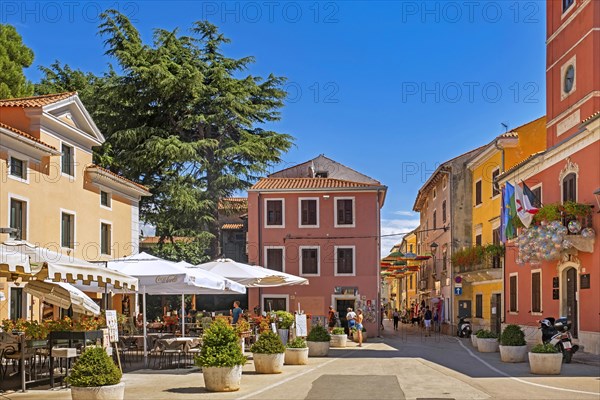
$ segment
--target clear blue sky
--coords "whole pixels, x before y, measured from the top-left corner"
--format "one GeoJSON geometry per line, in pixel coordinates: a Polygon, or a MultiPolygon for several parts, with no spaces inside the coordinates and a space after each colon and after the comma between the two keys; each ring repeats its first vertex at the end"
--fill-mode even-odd
{"type": "MultiPolygon", "coordinates": [[[[297,144],[284,158],[287,164],[302,162],[322,153],[379,180],[390,188],[382,215],[383,233],[404,232],[415,226],[418,217],[410,211],[419,188],[439,163],[488,142],[503,131],[502,122],[515,127],[545,114],[545,2],[516,2],[411,1],[395,2],[297,2],[149,1],[127,2],[4,2],[0,3],[0,22],[15,24],[25,43],[35,51],[34,66],[25,72],[35,82],[40,76],[36,66],[48,65],[56,59],[83,70],[101,73],[111,61],[104,54],[102,39],[97,35],[98,13],[102,8],[116,5],[133,20],[147,42],[152,39],[152,28],[180,29],[184,34],[194,21],[206,19],[216,24],[233,43],[225,49],[230,57],[255,56],[257,61],[250,72],[259,75],[273,73],[287,77],[290,96],[281,121],[273,128],[294,135],[297,144]]],[[[401,237],[384,240],[384,251],[401,237]]]]}

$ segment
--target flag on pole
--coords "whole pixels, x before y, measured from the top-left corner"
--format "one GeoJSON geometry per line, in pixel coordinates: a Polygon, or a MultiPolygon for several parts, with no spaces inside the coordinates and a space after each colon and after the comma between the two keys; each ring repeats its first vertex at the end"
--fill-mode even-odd
{"type": "Polygon", "coordinates": [[[530,202],[529,197],[525,195],[523,189],[519,185],[515,183],[514,189],[515,195],[515,199],[516,211],[519,218],[525,227],[528,228],[532,221],[534,216],[538,211],[538,209],[532,206],[530,202]]]}
{"type": "Polygon", "coordinates": [[[515,189],[513,185],[507,182],[506,182],[502,192],[501,233],[501,239],[504,244],[509,239],[516,237],[516,230],[512,221],[512,219],[516,217],[515,196],[515,189]]]}
{"type": "Polygon", "coordinates": [[[534,207],[538,208],[542,206],[541,201],[526,184],[524,181],[522,181],[524,194],[528,197],[530,202],[534,207]]]}

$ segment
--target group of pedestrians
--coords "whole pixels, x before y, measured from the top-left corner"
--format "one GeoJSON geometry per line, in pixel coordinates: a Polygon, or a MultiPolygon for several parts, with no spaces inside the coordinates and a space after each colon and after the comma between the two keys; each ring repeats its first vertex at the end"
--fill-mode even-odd
{"type": "MultiPolygon", "coordinates": [[[[363,314],[361,309],[358,309],[355,313],[350,306],[347,310],[346,318],[348,325],[348,330],[351,337],[354,330],[357,332],[358,338],[358,347],[362,347],[362,340],[363,318],[363,314]]],[[[328,319],[329,332],[331,333],[338,323],[338,317],[336,312],[333,306],[329,306],[328,319]]]]}
{"type": "MultiPolygon", "coordinates": [[[[414,324],[419,325],[422,321],[425,332],[425,336],[431,336],[432,322],[437,325],[438,321],[438,315],[437,308],[434,307],[433,312],[428,305],[423,308],[419,311],[411,311],[410,323],[414,324]]],[[[408,311],[404,310],[402,316],[396,307],[392,313],[393,323],[393,329],[397,332],[399,323],[402,318],[403,322],[409,323],[408,311]]]]}

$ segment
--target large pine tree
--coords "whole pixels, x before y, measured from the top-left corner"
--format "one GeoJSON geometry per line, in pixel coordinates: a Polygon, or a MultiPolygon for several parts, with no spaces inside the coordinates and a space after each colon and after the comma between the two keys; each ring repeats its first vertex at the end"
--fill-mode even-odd
{"type": "Polygon", "coordinates": [[[4,24],[0,24],[0,99],[32,96],[34,88],[32,83],[28,81],[23,72],[23,69],[29,67],[32,63],[34,58],[34,54],[32,50],[22,43],[22,39],[17,31],[12,25],[4,24]]]}

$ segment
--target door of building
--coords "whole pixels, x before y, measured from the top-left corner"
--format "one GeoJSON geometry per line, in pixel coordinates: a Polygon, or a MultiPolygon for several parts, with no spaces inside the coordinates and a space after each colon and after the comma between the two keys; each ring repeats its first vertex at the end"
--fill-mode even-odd
{"type": "Polygon", "coordinates": [[[490,324],[490,330],[495,333],[499,335],[501,333],[502,311],[502,303],[501,294],[491,294],[490,317],[491,315],[490,324]]]}
{"type": "Polygon", "coordinates": [[[471,309],[471,300],[459,300],[458,303],[458,308],[459,306],[458,313],[458,317],[466,317],[470,318],[472,316],[471,309]]]}
{"type": "Polygon", "coordinates": [[[10,314],[9,318],[14,320],[21,319],[26,319],[25,310],[23,299],[23,288],[10,287],[10,314]]]}
{"type": "Polygon", "coordinates": [[[335,308],[338,313],[342,328],[343,326],[348,335],[348,325],[346,317],[348,307],[349,308],[354,308],[355,300],[351,299],[352,300],[347,300],[337,299],[336,302],[335,308]]]}
{"type": "Polygon", "coordinates": [[[264,297],[263,302],[263,311],[269,312],[272,311],[281,311],[279,310],[287,311],[286,302],[286,298],[282,298],[276,297],[277,298],[268,297],[264,297]]]}
{"type": "Polygon", "coordinates": [[[565,274],[566,278],[566,316],[568,320],[572,323],[572,328],[571,330],[573,337],[578,337],[578,313],[577,290],[577,270],[571,267],[567,269],[565,274]]]}

